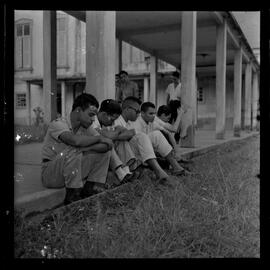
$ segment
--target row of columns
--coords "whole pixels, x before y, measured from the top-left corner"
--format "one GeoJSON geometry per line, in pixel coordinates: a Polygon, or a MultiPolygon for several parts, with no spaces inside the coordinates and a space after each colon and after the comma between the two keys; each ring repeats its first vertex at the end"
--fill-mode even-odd
{"type": "MultiPolygon", "coordinates": [[[[121,40],[116,43],[116,15],[115,11],[86,11],[86,91],[96,96],[99,101],[108,98],[115,98],[115,75],[117,71],[115,67],[115,61],[117,61],[118,72],[122,65],[122,44],[121,40]],[[117,60],[115,51],[119,51],[119,57],[117,60]]],[[[183,92],[183,98],[182,102],[189,105],[191,115],[187,115],[188,119],[188,135],[182,146],[189,147],[194,147],[196,108],[196,48],[197,12],[182,12],[181,41],[181,80],[183,92]]],[[[44,11],[44,102],[45,116],[49,121],[56,116],[56,98],[51,97],[56,95],[56,11],[44,11]]],[[[216,139],[224,139],[225,133],[226,107],[226,63],[227,25],[225,20],[221,25],[217,26],[216,61],[216,139]]],[[[234,62],[234,121],[233,123],[235,136],[240,136],[241,124],[242,57],[242,50],[240,48],[236,50],[234,62]]],[[[251,95],[252,66],[248,63],[245,70],[245,110],[244,125],[247,129],[251,124],[251,110],[257,110],[258,88],[258,77],[257,73],[253,73],[253,95],[251,95]]],[[[147,77],[144,81],[144,101],[148,100],[156,103],[157,69],[157,58],[153,54],[150,58],[150,85],[147,77]]],[[[62,95],[64,92],[64,87],[62,87],[62,95]]],[[[252,119],[254,125],[255,121],[252,119]]]]}

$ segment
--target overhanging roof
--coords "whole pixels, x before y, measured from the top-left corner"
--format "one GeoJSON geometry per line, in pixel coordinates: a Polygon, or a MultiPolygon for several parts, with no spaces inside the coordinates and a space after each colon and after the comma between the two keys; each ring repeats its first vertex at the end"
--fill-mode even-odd
{"type": "MultiPolygon", "coordinates": [[[[163,60],[176,67],[179,68],[181,64],[181,21],[182,11],[116,11],[116,37],[163,60]]],[[[227,46],[227,56],[226,60],[228,65],[234,64],[234,57],[235,49],[241,44],[244,53],[243,62],[252,61],[254,68],[259,69],[259,64],[250,47],[242,31],[231,13],[229,12],[197,11],[197,33],[196,64],[197,68],[203,67],[216,66],[216,26],[221,23],[226,19],[228,25],[227,46]]],[[[63,11],[68,14],[82,21],[86,21],[86,11],[63,11]]]]}

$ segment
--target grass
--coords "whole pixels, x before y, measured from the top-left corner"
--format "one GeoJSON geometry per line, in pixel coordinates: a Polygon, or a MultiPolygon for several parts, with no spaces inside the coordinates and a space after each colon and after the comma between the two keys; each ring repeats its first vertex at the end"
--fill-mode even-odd
{"type": "Polygon", "coordinates": [[[195,158],[190,168],[196,175],[178,178],[172,177],[173,188],[158,186],[153,182],[151,172],[147,171],[149,178],[145,175],[142,179],[109,191],[73,204],[65,208],[60,208],[43,215],[30,218],[22,219],[18,213],[15,219],[15,257],[26,258],[205,258],[234,257],[259,257],[259,180],[256,176],[259,172],[259,145],[258,138],[251,138],[243,142],[235,142],[230,146],[221,147],[219,151],[211,152],[203,156],[195,158]]]}
{"type": "Polygon", "coordinates": [[[17,126],[19,125],[14,126],[14,144],[22,144],[34,142],[43,142],[48,126],[45,123],[44,125],[40,125],[38,126],[34,125],[28,126],[17,126]]]}

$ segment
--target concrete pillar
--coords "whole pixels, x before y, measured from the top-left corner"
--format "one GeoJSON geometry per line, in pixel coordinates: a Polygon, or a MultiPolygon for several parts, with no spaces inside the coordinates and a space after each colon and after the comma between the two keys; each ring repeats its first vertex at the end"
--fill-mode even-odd
{"type": "Polygon", "coordinates": [[[31,123],[31,85],[29,81],[27,81],[27,96],[28,112],[28,124],[30,127],[31,123]]]}
{"type": "Polygon", "coordinates": [[[100,102],[105,99],[110,98],[115,99],[115,52],[116,40],[115,36],[116,32],[116,16],[115,11],[86,11],[86,92],[95,96],[98,100],[100,102]]]}
{"type": "Polygon", "coordinates": [[[250,131],[251,127],[251,92],[252,74],[252,68],[250,63],[249,62],[246,66],[245,73],[245,108],[244,125],[244,129],[248,131],[250,131]]]}
{"type": "Polygon", "coordinates": [[[56,68],[56,58],[57,60],[56,53],[56,11],[43,11],[43,66],[44,64],[43,73],[44,71],[43,78],[43,97],[44,117],[44,121],[48,123],[52,120],[56,118],[57,114],[57,106],[56,102],[57,94],[56,68]]]}
{"type": "Polygon", "coordinates": [[[116,39],[116,72],[119,73],[122,69],[122,40],[120,39],[116,39]]]}
{"type": "Polygon", "coordinates": [[[149,97],[149,79],[148,77],[144,77],[144,83],[143,102],[147,102],[149,97]]]}
{"type": "Polygon", "coordinates": [[[151,55],[150,58],[150,86],[149,101],[155,104],[156,104],[156,98],[157,76],[157,58],[155,56],[151,55]]]}
{"type": "Polygon", "coordinates": [[[227,25],[225,21],[224,24],[217,26],[217,30],[216,57],[216,139],[224,139],[225,135],[225,131],[226,109],[226,56],[227,34],[227,25]]]}
{"type": "Polygon", "coordinates": [[[181,92],[181,99],[183,106],[187,108],[186,114],[183,114],[183,119],[182,123],[186,125],[182,126],[187,130],[186,137],[180,141],[181,147],[195,147],[195,129],[196,107],[196,99],[197,95],[196,90],[196,42],[197,20],[197,12],[182,12],[182,18],[181,41],[181,85],[182,83],[181,92]]]}
{"type": "Polygon", "coordinates": [[[252,96],[252,113],[253,111],[252,128],[255,129],[256,129],[257,125],[257,117],[258,103],[259,99],[258,84],[258,73],[256,72],[253,73],[252,96]]]}
{"type": "Polygon", "coordinates": [[[62,81],[61,84],[61,109],[62,117],[64,117],[65,119],[66,115],[66,85],[65,81],[62,81]]]}
{"type": "Polygon", "coordinates": [[[195,91],[192,93],[196,96],[194,97],[192,97],[196,100],[194,110],[195,115],[194,124],[195,130],[197,126],[198,112],[198,104],[197,97],[198,83],[198,79],[196,75],[195,76],[195,91]]]}
{"type": "Polygon", "coordinates": [[[80,74],[82,73],[82,68],[81,59],[82,59],[81,55],[82,47],[81,24],[82,22],[76,19],[75,22],[75,44],[74,61],[74,67],[75,73],[80,74]]]}
{"type": "Polygon", "coordinates": [[[235,52],[234,61],[234,115],[233,124],[234,136],[239,137],[241,136],[241,112],[242,86],[242,53],[241,49],[239,49],[235,52]]]}

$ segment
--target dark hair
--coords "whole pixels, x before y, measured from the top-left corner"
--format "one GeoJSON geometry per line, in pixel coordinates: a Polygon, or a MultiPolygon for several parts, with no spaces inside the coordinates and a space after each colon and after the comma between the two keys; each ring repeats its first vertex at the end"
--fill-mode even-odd
{"type": "Polygon", "coordinates": [[[171,118],[169,121],[171,123],[176,120],[177,116],[177,109],[181,107],[181,101],[179,100],[170,100],[169,105],[168,105],[171,110],[172,113],[171,118]]]}
{"type": "Polygon", "coordinates": [[[119,116],[122,112],[120,104],[116,101],[112,99],[105,99],[107,100],[103,100],[100,106],[99,112],[105,112],[110,115],[119,114],[119,116]]]}
{"type": "Polygon", "coordinates": [[[142,102],[140,101],[141,100],[133,96],[128,96],[127,99],[126,97],[122,103],[122,109],[124,109],[129,106],[130,106],[131,103],[138,103],[140,106],[142,102]]]}
{"type": "Polygon", "coordinates": [[[120,76],[120,75],[124,74],[128,76],[128,73],[126,71],[122,70],[121,70],[118,75],[120,76]]]}
{"type": "Polygon", "coordinates": [[[162,116],[160,115],[165,114],[167,116],[173,113],[172,112],[172,111],[170,107],[166,105],[162,105],[158,108],[157,115],[158,116],[162,116]]]}
{"type": "Polygon", "coordinates": [[[83,111],[87,109],[90,106],[88,105],[92,105],[98,108],[99,107],[99,103],[96,98],[92,95],[87,93],[82,93],[81,95],[77,96],[73,103],[72,110],[73,111],[78,107],[82,108],[83,111]]]}
{"type": "Polygon", "coordinates": [[[173,78],[174,77],[180,78],[180,73],[178,71],[174,71],[172,74],[173,78]]]}
{"type": "Polygon", "coordinates": [[[150,107],[153,108],[155,108],[155,105],[151,102],[144,102],[141,106],[141,110],[142,112],[146,112],[150,107]]]}

